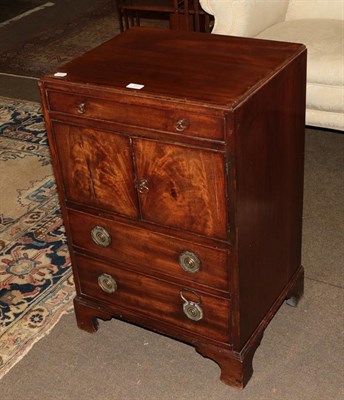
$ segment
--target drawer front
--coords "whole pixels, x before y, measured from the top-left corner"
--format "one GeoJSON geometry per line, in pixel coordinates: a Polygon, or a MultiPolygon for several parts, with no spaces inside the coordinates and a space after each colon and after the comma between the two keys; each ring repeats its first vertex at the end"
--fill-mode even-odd
{"type": "Polygon", "coordinates": [[[122,264],[127,265],[145,273],[153,275],[157,273],[164,274],[187,280],[191,280],[195,283],[205,285],[228,292],[229,288],[228,277],[228,255],[227,251],[215,249],[184,241],[144,229],[120,223],[71,210],[69,210],[69,217],[74,245],[92,252],[97,256],[106,257],[122,264]],[[98,235],[98,239],[94,236],[98,235]]]}
{"type": "Polygon", "coordinates": [[[133,104],[125,104],[99,98],[73,94],[68,94],[60,92],[48,91],[48,99],[50,110],[54,111],[82,117],[107,121],[128,125],[172,133],[211,139],[220,140],[224,140],[224,122],[222,118],[209,116],[205,114],[195,114],[191,112],[172,109],[161,109],[133,104]]]}
{"type": "MultiPolygon", "coordinates": [[[[225,342],[229,340],[230,301],[226,299],[211,296],[202,292],[191,291],[184,287],[159,280],[97,261],[88,258],[80,255],[76,255],[77,268],[80,284],[81,294],[124,309],[128,309],[150,318],[168,323],[172,325],[212,339],[225,342]],[[198,321],[189,319],[184,312],[184,308],[195,317],[199,318],[202,312],[202,317],[198,321]],[[195,309],[196,303],[197,312],[191,311],[195,309]],[[185,300],[189,302],[185,307],[185,300]]],[[[125,311],[121,310],[121,314],[125,315],[125,311]]]]}

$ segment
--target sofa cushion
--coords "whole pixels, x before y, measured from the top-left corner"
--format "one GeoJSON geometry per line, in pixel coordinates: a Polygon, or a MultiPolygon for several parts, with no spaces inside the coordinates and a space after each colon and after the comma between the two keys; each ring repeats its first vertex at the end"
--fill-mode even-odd
{"type": "Polygon", "coordinates": [[[306,125],[321,127],[330,129],[334,129],[344,131],[344,113],[335,113],[327,111],[323,111],[317,110],[307,109],[306,114],[306,125]]]}
{"type": "Polygon", "coordinates": [[[341,113],[344,119],[344,86],[339,86],[329,85],[314,83],[307,83],[307,108],[322,111],[327,111],[337,113],[341,113]]]}
{"type": "Polygon", "coordinates": [[[289,3],[285,20],[306,19],[339,19],[344,20],[344,0],[289,0],[289,3]]]}
{"type": "Polygon", "coordinates": [[[334,85],[343,86],[344,82],[344,21],[337,20],[307,19],[301,20],[292,20],[279,23],[265,30],[255,37],[264,39],[268,39],[291,42],[302,43],[306,45],[308,52],[307,82],[319,83],[327,85],[334,85]]]}

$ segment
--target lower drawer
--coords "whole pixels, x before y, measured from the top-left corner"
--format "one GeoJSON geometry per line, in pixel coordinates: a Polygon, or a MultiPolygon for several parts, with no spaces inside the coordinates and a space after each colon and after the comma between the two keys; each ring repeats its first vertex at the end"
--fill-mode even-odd
{"type": "Polygon", "coordinates": [[[228,342],[230,338],[229,322],[230,318],[230,300],[217,297],[198,291],[193,290],[127,270],[92,259],[76,253],[76,269],[78,274],[81,294],[93,299],[117,306],[121,308],[121,313],[125,316],[125,309],[129,309],[134,312],[149,318],[162,321],[171,324],[172,328],[181,328],[202,336],[223,342],[228,342]]]}
{"type": "Polygon", "coordinates": [[[93,253],[96,257],[101,256],[112,260],[121,265],[126,265],[141,272],[151,275],[164,274],[184,280],[218,289],[229,293],[228,262],[228,251],[216,249],[164,235],[156,232],[134,226],[124,224],[73,210],[69,210],[69,218],[72,235],[73,245],[93,253]],[[104,246],[98,245],[92,237],[92,231],[97,230],[103,234],[99,237],[107,240],[104,246]]]}

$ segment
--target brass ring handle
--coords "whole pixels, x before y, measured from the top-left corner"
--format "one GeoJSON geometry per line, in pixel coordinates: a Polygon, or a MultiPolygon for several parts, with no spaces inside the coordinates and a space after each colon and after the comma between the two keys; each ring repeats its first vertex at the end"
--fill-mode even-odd
{"type": "Polygon", "coordinates": [[[98,277],[98,283],[100,287],[105,293],[109,294],[113,294],[117,289],[117,283],[114,278],[111,275],[104,273],[98,277]]]}
{"type": "Polygon", "coordinates": [[[193,290],[185,288],[184,288],[180,290],[180,296],[184,302],[191,302],[195,304],[201,304],[201,299],[200,295],[199,295],[193,290]],[[198,302],[193,302],[189,300],[188,301],[186,297],[185,296],[184,292],[188,292],[192,294],[196,297],[198,298],[198,302]]]}
{"type": "Polygon", "coordinates": [[[201,298],[197,293],[192,290],[183,288],[185,289],[180,290],[180,296],[184,302],[183,307],[183,311],[186,317],[193,321],[198,321],[202,319],[203,319],[203,310],[201,306],[201,298]],[[185,297],[184,292],[189,292],[196,296],[198,298],[198,302],[196,302],[189,300],[185,297]]]}
{"type": "Polygon", "coordinates": [[[112,240],[111,236],[108,231],[104,228],[100,226],[95,226],[91,231],[91,237],[94,242],[99,246],[103,247],[107,247],[111,244],[112,240]]]}
{"type": "Polygon", "coordinates": [[[85,102],[82,102],[78,104],[77,107],[77,112],[80,114],[84,114],[86,111],[87,107],[85,102]]]}
{"type": "Polygon", "coordinates": [[[175,129],[179,132],[181,132],[188,128],[189,127],[189,123],[188,120],[184,119],[181,119],[177,121],[175,125],[175,129]]]}
{"type": "Polygon", "coordinates": [[[189,273],[194,273],[192,274],[199,272],[201,264],[200,260],[196,254],[192,252],[188,251],[185,251],[179,255],[179,264],[183,270],[189,273]]]}

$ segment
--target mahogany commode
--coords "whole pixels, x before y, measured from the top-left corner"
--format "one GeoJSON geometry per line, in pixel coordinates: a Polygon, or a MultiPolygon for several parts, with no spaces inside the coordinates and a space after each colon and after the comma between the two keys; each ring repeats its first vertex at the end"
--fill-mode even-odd
{"type": "Polygon", "coordinates": [[[116,317],[190,343],[199,353],[216,361],[221,366],[221,380],[229,385],[243,387],[252,375],[252,358],[266,327],[285,299],[295,305],[303,293],[303,269],[301,265],[301,233],[303,178],[306,52],[304,45],[187,32],[137,28],[131,29],[60,68],[58,75],[52,74],[41,79],[40,87],[52,159],[71,256],[76,287],[75,312],[79,327],[92,333],[97,330],[97,318],[105,320],[116,317]]]}

